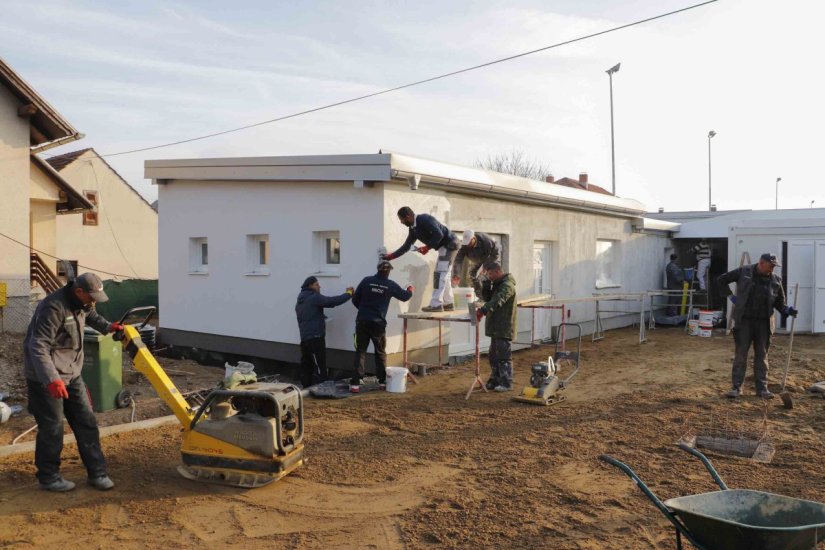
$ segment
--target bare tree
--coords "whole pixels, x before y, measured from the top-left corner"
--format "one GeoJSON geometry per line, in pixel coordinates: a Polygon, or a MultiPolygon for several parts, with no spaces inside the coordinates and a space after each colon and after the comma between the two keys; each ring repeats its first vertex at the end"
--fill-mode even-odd
{"type": "Polygon", "coordinates": [[[486,158],[479,158],[475,160],[474,165],[475,167],[507,174],[514,175],[537,180],[544,180],[546,176],[550,175],[552,171],[549,166],[529,158],[523,151],[513,149],[508,152],[493,154],[488,154],[486,158]]]}

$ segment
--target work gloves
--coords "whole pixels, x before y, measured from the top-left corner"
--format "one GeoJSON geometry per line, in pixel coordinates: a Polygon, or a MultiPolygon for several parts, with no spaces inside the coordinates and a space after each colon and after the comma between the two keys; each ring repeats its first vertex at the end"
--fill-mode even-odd
{"type": "Polygon", "coordinates": [[[345,293],[351,296],[354,294],[354,287],[347,287],[345,293]]]}
{"type": "Polygon", "coordinates": [[[789,316],[796,317],[798,313],[798,310],[791,306],[785,306],[785,307],[782,312],[782,315],[786,317],[789,316]]]}
{"type": "Polygon", "coordinates": [[[396,256],[390,253],[388,254],[381,254],[380,257],[381,260],[385,260],[390,261],[396,258],[396,256]]]}
{"type": "Polygon", "coordinates": [[[62,379],[58,379],[47,385],[47,389],[51,397],[55,399],[68,399],[69,396],[66,388],[65,384],[62,379]]]}
{"type": "Polygon", "coordinates": [[[427,254],[430,249],[430,247],[425,245],[425,246],[420,247],[416,250],[421,254],[423,255],[427,254]]]}
{"type": "Polygon", "coordinates": [[[415,289],[413,285],[409,285],[406,289],[408,292],[413,293],[415,289]]]}
{"type": "Polygon", "coordinates": [[[124,326],[121,324],[117,322],[113,322],[112,324],[111,322],[109,329],[109,333],[124,331],[124,326]]]}
{"type": "Polygon", "coordinates": [[[476,315],[477,321],[481,321],[485,316],[485,312],[484,312],[483,308],[479,308],[477,309],[476,310],[476,315]]]}

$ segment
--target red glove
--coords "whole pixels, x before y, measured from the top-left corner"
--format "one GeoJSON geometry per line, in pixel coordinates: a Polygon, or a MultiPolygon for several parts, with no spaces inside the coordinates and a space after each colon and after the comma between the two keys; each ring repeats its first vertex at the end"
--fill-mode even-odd
{"type": "Polygon", "coordinates": [[[485,316],[485,314],[480,307],[479,309],[476,309],[476,315],[477,321],[481,321],[485,316]]]}
{"type": "Polygon", "coordinates": [[[57,399],[68,399],[69,396],[64,382],[60,379],[54,381],[47,385],[47,389],[51,397],[57,399]]]}
{"type": "Polygon", "coordinates": [[[418,252],[423,255],[427,254],[430,249],[430,247],[425,245],[425,246],[418,248],[418,252]]]}
{"type": "Polygon", "coordinates": [[[124,326],[121,324],[117,322],[112,322],[109,328],[110,333],[122,331],[124,330],[124,326]]]}
{"type": "Polygon", "coordinates": [[[386,260],[390,261],[396,258],[396,256],[392,254],[384,254],[380,256],[382,260],[386,260]]]}
{"type": "Polygon", "coordinates": [[[413,285],[409,285],[406,289],[408,292],[413,293],[415,289],[413,285]]]}

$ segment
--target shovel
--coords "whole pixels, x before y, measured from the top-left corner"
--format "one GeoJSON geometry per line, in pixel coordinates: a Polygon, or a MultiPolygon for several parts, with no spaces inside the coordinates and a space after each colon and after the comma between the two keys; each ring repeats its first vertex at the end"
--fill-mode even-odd
{"type": "MultiPolygon", "coordinates": [[[[780,392],[780,397],[785,409],[793,409],[793,401],[790,393],[785,389],[790,365],[793,342],[796,316],[792,316],[790,332],[789,346],[788,351],[782,386],[780,392]]],[[[799,288],[799,284],[797,283],[794,288],[794,302],[793,306],[795,310],[796,308],[799,288]]]]}

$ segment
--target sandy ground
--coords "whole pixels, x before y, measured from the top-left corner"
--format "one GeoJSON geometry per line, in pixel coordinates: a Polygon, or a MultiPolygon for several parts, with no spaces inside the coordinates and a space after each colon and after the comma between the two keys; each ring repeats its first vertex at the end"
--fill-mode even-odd
{"type": "MultiPolygon", "coordinates": [[[[463,400],[473,377],[469,365],[429,375],[405,394],[373,393],[341,401],[306,401],[306,465],[280,482],[252,491],[191,482],[177,477],[178,429],[174,426],[113,436],[103,440],[116,490],[102,494],[82,485],[69,494],[51,495],[35,489],[31,453],[0,460],[0,546],[18,548],[63,544],[92,547],[140,548],[164,540],[166,544],[187,547],[301,548],[673,548],[673,533],[666,520],[623,474],[597,460],[600,453],[609,453],[631,465],[662,499],[715,489],[702,464],[673,445],[688,429],[706,427],[711,418],[732,420],[746,429],[757,429],[764,414],[763,402],[754,396],[750,377],[745,398],[732,402],[720,396],[728,387],[733,342],[718,333],[710,340],[686,336],[676,328],[650,332],[648,344],[638,345],[635,329],[608,332],[605,341],[585,343],[581,373],[569,388],[567,402],[548,408],[513,403],[509,395],[477,393],[463,400]]],[[[821,338],[796,336],[790,383],[797,407],[787,412],[777,398],[767,406],[768,428],[778,451],[771,464],[757,464],[745,459],[710,455],[730,487],[759,489],[825,502],[825,440],[825,399],[802,395],[801,387],[825,379],[825,347],[821,338]]],[[[526,383],[530,364],[548,352],[542,349],[519,352],[516,357],[517,384],[526,383]]],[[[64,473],[71,480],[82,481],[85,473],[72,446],[65,450],[64,473]]],[[[773,381],[780,379],[788,337],[775,338],[773,381]]]]}

